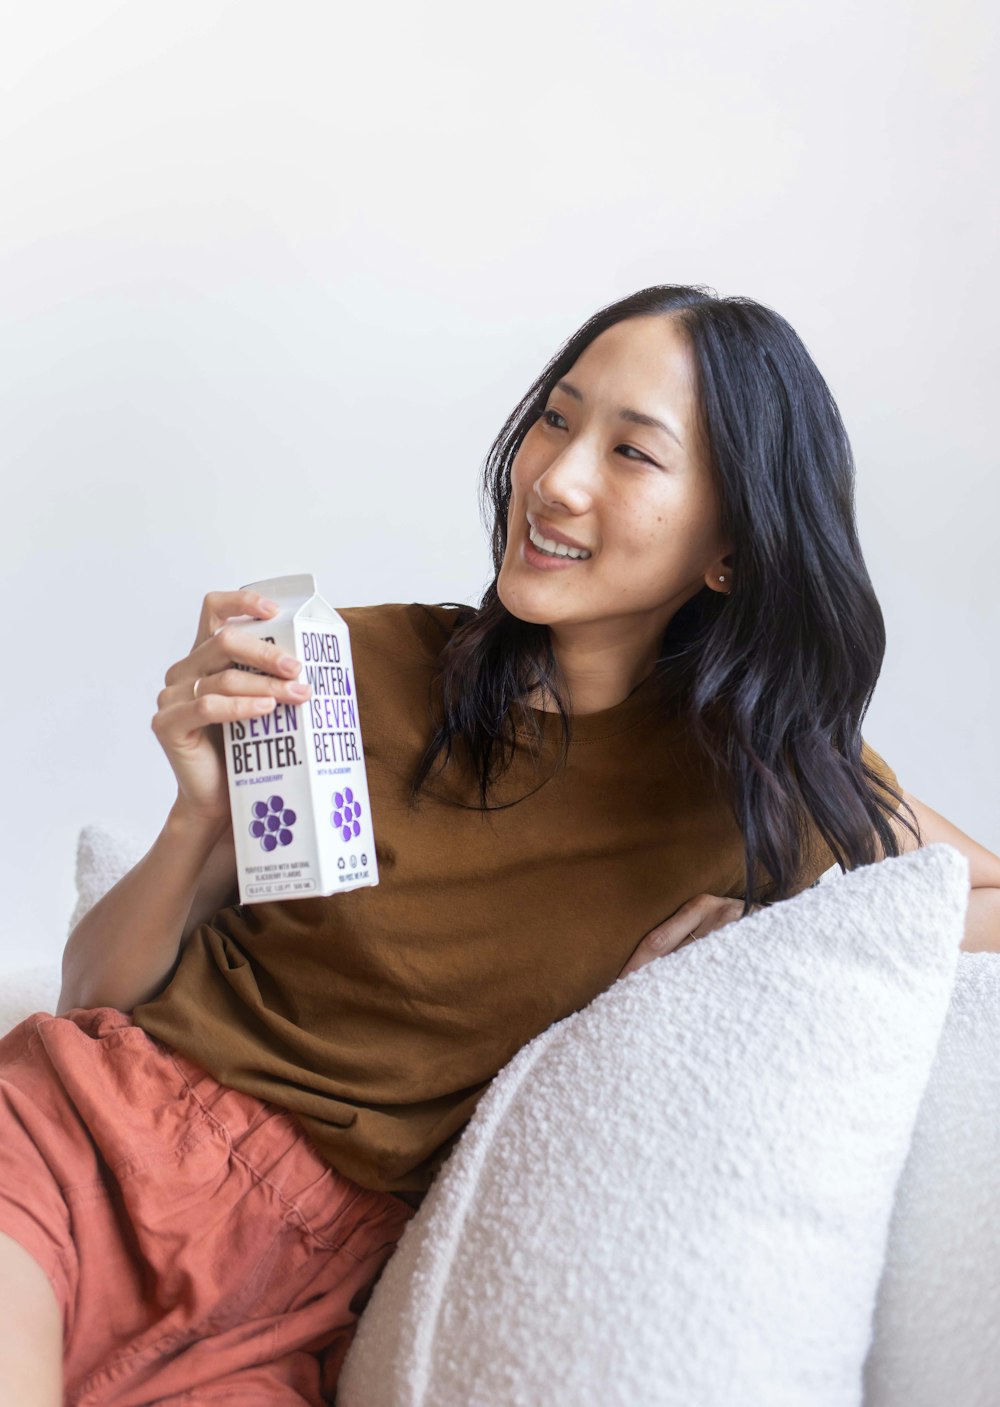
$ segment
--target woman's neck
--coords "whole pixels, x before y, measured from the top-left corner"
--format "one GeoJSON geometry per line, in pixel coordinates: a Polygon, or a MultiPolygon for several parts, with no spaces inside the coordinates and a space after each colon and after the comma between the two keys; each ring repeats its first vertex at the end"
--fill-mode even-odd
{"type": "MultiPolygon", "coordinates": [[[[568,695],[564,700],[569,714],[581,716],[610,709],[623,701],[652,672],[656,662],[656,653],[646,653],[641,660],[617,661],[617,668],[609,668],[606,660],[593,660],[568,663],[557,658],[561,677],[568,695]]],[[[536,689],[528,700],[529,706],[545,711],[557,712],[552,696],[536,689]]]]}

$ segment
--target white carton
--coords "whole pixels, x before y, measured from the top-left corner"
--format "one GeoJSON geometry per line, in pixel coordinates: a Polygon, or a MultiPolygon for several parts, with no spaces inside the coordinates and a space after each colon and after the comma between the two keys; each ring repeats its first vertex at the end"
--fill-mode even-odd
{"type": "MultiPolygon", "coordinates": [[[[267,619],[236,617],[227,623],[272,643],[304,664],[296,679],[312,686],[312,696],[297,706],[280,699],[268,713],[222,725],[241,904],[327,895],[379,883],[348,625],[316,591],[314,576],[305,573],[249,583],[246,587],[279,604],[281,611],[267,619]]],[[[253,666],[237,663],[236,667],[260,674],[253,666]]]]}

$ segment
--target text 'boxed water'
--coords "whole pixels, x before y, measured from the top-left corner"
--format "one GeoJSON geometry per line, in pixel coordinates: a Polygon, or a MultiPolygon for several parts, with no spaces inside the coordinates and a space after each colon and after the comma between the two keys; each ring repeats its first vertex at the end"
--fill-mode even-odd
{"type": "MultiPolygon", "coordinates": [[[[304,664],[299,679],[312,686],[313,696],[298,706],[279,701],[268,714],[223,724],[226,761],[241,902],[248,903],[325,895],[379,883],[349,632],[344,620],[316,591],[314,576],[302,574],[249,583],[245,587],[277,602],[281,612],[267,620],[234,618],[229,623],[275,645],[304,664]]],[[[238,668],[261,674],[250,665],[236,664],[238,668]]]]}

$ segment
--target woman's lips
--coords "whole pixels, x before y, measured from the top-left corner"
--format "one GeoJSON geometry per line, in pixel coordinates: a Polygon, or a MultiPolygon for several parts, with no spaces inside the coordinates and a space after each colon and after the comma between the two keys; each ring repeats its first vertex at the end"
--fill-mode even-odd
{"type": "Polygon", "coordinates": [[[580,549],[590,555],[590,549],[564,533],[548,522],[529,511],[526,515],[529,526],[534,528],[540,537],[577,549],[580,549]]]}
{"type": "Polygon", "coordinates": [[[567,556],[558,556],[540,552],[531,542],[529,536],[525,535],[522,546],[522,557],[528,565],[540,570],[557,570],[584,566],[591,558],[575,558],[567,556]]]}

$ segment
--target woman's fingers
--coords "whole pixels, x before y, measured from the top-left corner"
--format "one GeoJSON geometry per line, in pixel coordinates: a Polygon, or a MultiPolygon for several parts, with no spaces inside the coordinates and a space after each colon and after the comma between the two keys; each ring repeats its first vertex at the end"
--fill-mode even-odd
{"type": "MultiPolygon", "coordinates": [[[[284,679],[293,679],[301,672],[301,662],[284,653],[275,643],[254,636],[232,624],[224,624],[212,635],[193,648],[189,655],[169,667],[164,676],[166,688],[192,688],[196,679],[214,678],[224,671],[234,674],[248,674],[251,679],[258,679],[263,675],[272,675],[284,679]],[[250,666],[249,670],[230,670],[230,666],[238,663],[250,666]]],[[[228,692],[234,692],[231,680],[228,692]]]]}
{"type": "Polygon", "coordinates": [[[204,674],[214,674],[236,662],[249,665],[266,673],[291,679],[301,671],[301,662],[286,654],[279,646],[268,640],[256,638],[238,626],[227,623],[222,626],[188,656],[188,667],[196,666],[204,674]]]}
{"type": "Polygon", "coordinates": [[[214,726],[268,713],[280,702],[297,705],[304,703],[312,690],[293,691],[292,685],[300,667],[296,660],[283,669],[280,650],[270,641],[256,639],[233,620],[239,616],[267,620],[281,609],[255,591],[208,592],[204,597],[194,646],[187,656],[168,667],[151,726],[177,778],[178,796],[193,813],[218,818],[229,815],[230,808],[222,728],[214,726]]]}
{"type": "MultiPolygon", "coordinates": [[[[184,658],[175,662],[166,672],[165,679],[168,684],[175,684],[184,678],[198,678],[198,670],[190,671],[190,660],[203,648],[204,644],[215,638],[226,622],[236,616],[255,616],[260,620],[266,620],[281,610],[276,601],[270,601],[257,591],[209,591],[204,596],[193,645],[184,658]]],[[[208,667],[200,673],[209,674],[208,667]]]]}
{"type": "Polygon", "coordinates": [[[198,731],[211,723],[220,723],[258,715],[272,710],[277,704],[276,698],[246,695],[235,697],[209,692],[187,701],[179,701],[160,706],[151,723],[152,730],[161,740],[169,738],[174,746],[180,748],[196,742],[198,731]]]}
{"type": "MultiPolygon", "coordinates": [[[[165,687],[158,696],[157,707],[162,710],[175,706],[189,706],[217,697],[236,699],[248,697],[272,701],[277,700],[299,705],[309,698],[312,692],[311,686],[292,677],[279,677],[266,673],[230,668],[217,672],[185,677],[165,687]],[[198,691],[196,696],[193,689],[197,682],[198,691]]],[[[229,713],[218,715],[214,709],[205,721],[215,721],[237,715],[229,713]]],[[[191,716],[200,718],[206,715],[202,712],[191,716]]]]}
{"type": "Polygon", "coordinates": [[[688,901],[666,920],[656,926],[643,937],[618,976],[622,977],[654,960],[738,919],[742,912],[742,901],[702,893],[688,901]]]}
{"type": "Polygon", "coordinates": [[[215,634],[224,622],[236,616],[249,615],[265,619],[277,613],[280,608],[277,603],[249,589],[233,591],[210,591],[204,596],[198,629],[192,651],[215,634]]]}
{"type": "Polygon", "coordinates": [[[202,668],[187,668],[183,675],[174,675],[174,682],[165,684],[157,698],[157,706],[161,709],[177,703],[184,704],[195,702],[212,694],[239,697],[275,698],[291,703],[300,704],[311,696],[311,686],[302,683],[293,676],[278,677],[257,669],[222,668],[217,672],[210,672],[202,661],[202,668]]]}
{"type": "Polygon", "coordinates": [[[228,722],[271,711],[279,701],[297,705],[307,701],[313,690],[297,680],[302,663],[285,654],[273,641],[256,638],[232,621],[236,615],[254,615],[265,618],[279,610],[278,605],[255,592],[244,590],[233,592],[208,592],[204,598],[196,643],[189,655],[167,668],[151,727],[169,754],[172,749],[189,755],[199,746],[208,725],[228,722]]]}

